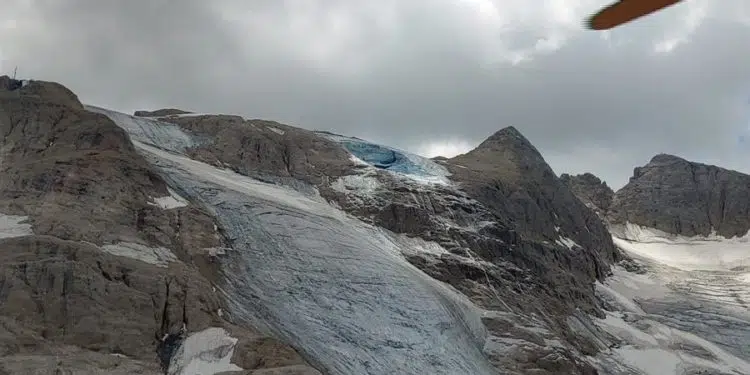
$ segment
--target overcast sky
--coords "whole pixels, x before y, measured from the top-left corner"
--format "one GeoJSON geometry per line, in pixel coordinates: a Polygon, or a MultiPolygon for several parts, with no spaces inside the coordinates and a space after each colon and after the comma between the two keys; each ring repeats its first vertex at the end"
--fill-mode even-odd
{"type": "Polygon", "coordinates": [[[661,151],[750,173],[750,0],[689,0],[639,21],[606,33],[584,30],[582,20],[612,0],[174,0],[4,0],[0,15],[0,68],[8,75],[17,64],[20,76],[61,82],[76,92],[84,102],[124,111],[175,107],[201,112],[242,114],[247,117],[270,119],[310,129],[322,129],[353,135],[431,156],[463,153],[502,127],[513,125],[529,138],[558,173],[594,172],[616,188],[626,183],[634,168],[661,151]]]}

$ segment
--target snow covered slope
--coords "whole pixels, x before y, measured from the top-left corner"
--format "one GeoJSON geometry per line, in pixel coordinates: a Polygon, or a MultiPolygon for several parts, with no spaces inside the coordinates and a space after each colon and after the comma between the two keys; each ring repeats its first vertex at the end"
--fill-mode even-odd
{"type": "Polygon", "coordinates": [[[750,270],[747,262],[750,257],[750,245],[745,238],[726,239],[718,236],[688,238],[670,235],[654,229],[629,224],[612,228],[616,244],[641,264],[636,273],[616,266],[613,276],[597,286],[598,292],[613,308],[606,318],[596,323],[603,329],[624,341],[604,356],[609,368],[631,368],[648,375],[675,374],[750,374],[750,270]]]}
{"type": "Polygon", "coordinates": [[[403,254],[413,242],[363,223],[336,209],[319,197],[261,182],[189,159],[182,151],[193,143],[189,135],[172,126],[153,120],[132,117],[101,109],[91,109],[107,115],[129,132],[140,152],[159,169],[174,191],[192,202],[200,202],[213,210],[234,245],[223,260],[225,292],[233,307],[227,313],[237,319],[265,328],[299,347],[309,359],[333,375],[368,374],[434,374],[438,375],[491,374],[495,372],[481,352],[486,335],[479,314],[463,296],[419,271],[404,259],[403,254]]]}

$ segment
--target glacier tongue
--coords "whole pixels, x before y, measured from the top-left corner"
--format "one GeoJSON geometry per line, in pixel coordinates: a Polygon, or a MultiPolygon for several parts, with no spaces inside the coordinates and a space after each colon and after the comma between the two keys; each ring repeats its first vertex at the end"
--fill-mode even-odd
{"type": "Polygon", "coordinates": [[[192,160],[180,154],[191,142],[189,136],[178,129],[165,127],[157,121],[141,119],[134,123],[131,116],[109,113],[110,118],[131,133],[136,145],[148,160],[161,170],[170,185],[191,201],[202,202],[214,212],[233,242],[233,250],[223,257],[224,291],[232,308],[227,312],[239,320],[268,329],[299,348],[310,360],[331,375],[367,374],[371,375],[392,374],[479,375],[496,373],[481,352],[486,335],[478,313],[464,297],[426,275],[405,261],[401,253],[404,244],[395,236],[351,218],[319,199],[278,186],[266,184],[192,160]],[[159,145],[170,152],[150,145],[159,145]]]}

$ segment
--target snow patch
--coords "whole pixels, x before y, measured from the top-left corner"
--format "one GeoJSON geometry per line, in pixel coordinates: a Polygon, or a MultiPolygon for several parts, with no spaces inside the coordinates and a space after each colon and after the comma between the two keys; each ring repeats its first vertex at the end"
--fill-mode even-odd
{"type": "Polygon", "coordinates": [[[580,248],[582,247],[573,240],[564,236],[560,236],[555,242],[557,244],[561,246],[566,247],[570,250],[572,250],[577,247],[580,248]]]}
{"type": "Polygon", "coordinates": [[[279,134],[280,135],[284,135],[285,133],[285,131],[278,128],[272,126],[268,126],[267,128],[275,133],[279,134]]]}
{"type": "Polygon", "coordinates": [[[167,373],[169,375],[211,375],[223,372],[238,371],[244,370],[236,365],[231,363],[231,359],[234,353],[238,339],[231,337],[223,328],[211,327],[199,332],[193,333],[184,341],[171,361],[167,373]]]}
{"type": "Polygon", "coordinates": [[[170,262],[176,261],[179,259],[168,249],[160,247],[152,248],[137,243],[119,242],[121,243],[106,245],[102,246],[102,250],[111,254],[118,256],[126,257],[138,260],[161,267],[167,267],[170,262]]]}
{"type": "Polygon", "coordinates": [[[26,223],[28,216],[20,216],[0,214],[0,238],[7,238],[27,236],[33,234],[31,224],[26,223]]]}
{"type": "Polygon", "coordinates": [[[349,175],[340,177],[331,184],[331,188],[339,192],[344,193],[353,192],[357,194],[370,195],[375,193],[379,189],[381,185],[377,178],[375,173],[365,173],[367,174],[355,175],[349,175]]]}
{"type": "Polygon", "coordinates": [[[168,190],[170,194],[169,196],[157,198],[154,198],[154,203],[148,203],[150,204],[158,206],[164,209],[173,209],[182,207],[186,207],[188,205],[188,201],[182,197],[170,188],[168,190]]]}
{"type": "Polygon", "coordinates": [[[688,237],[669,234],[652,228],[648,228],[629,223],[624,226],[613,228],[613,240],[617,246],[627,252],[653,260],[669,266],[684,270],[728,270],[739,267],[750,267],[750,236],[734,237],[728,239],[717,235],[688,237]]]}

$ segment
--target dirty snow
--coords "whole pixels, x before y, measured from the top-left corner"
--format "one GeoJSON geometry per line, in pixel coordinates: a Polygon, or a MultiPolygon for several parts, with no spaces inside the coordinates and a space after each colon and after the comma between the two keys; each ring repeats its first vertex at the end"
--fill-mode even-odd
{"type": "MultiPolygon", "coordinates": [[[[592,362],[601,364],[603,356],[643,375],[680,375],[690,371],[709,370],[727,373],[750,374],[750,363],[726,351],[717,345],[696,335],[669,326],[660,321],[660,316],[645,312],[638,307],[630,309],[626,312],[618,311],[608,311],[605,319],[593,319],[596,326],[617,338],[621,342],[617,346],[598,355],[599,359],[592,362]]],[[[618,301],[630,301],[631,306],[638,306],[633,299],[613,291],[622,288],[623,278],[617,280],[607,280],[608,283],[615,284],[612,288],[597,288],[598,292],[610,293],[610,297],[618,301]]],[[[632,290],[633,284],[623,289],[632,290]]],[[[647,286],[648,283],[639,285],[647,286]]]]}
{"type": "Polygon", "coordinates": [[[102,246],[102,250],[111,254],[119,256],[126,257],[138,260],[161,267],[167,267],[169,263],[177,260],[178,258],[168,249],[160,247],[154,248],[135,243],[121,242],[120,243],[107,245],[102,246]]]}
{"type": "Polygon", "coordinates": [[[188,201],[182,197],[169,187],[168,190],[171,195],[164,197],[154,198],[154,203],[149,203],[158,206],[164,209],[172,209],[176,208],[185,207],[188,205],[188,201]]]}
{"type": "Polygon", "coordinates": [[[331,184],[331,188],[342,193],[354,193],[358,195],[372,195],[381,187],[381,183],[378,181],[376,173],[370,172],[357,175],[349,175],[340,177],[331,184]]]}
{"type": "Polygon", "coordinates": [[[231,359],[234,353],[238,339],[229,336],[228,332],[222,328],[212,327],[189,335],[172,358],[167,373],[169,375],[211,375],[223,372],[236,371],[242,371],[243,369],[236,365],[231,363],[231,359]]]}
{"type": "Polygon", "coordinates": [[[619,266],[613,267],[613,275],[601,283],[596,284],[597,295],[619,311],[608,311],[605,319],[594,319],[597,326],[620,340],[618,345],[602,353],[591,362],[606,367],[616,364],[622,372],[650,375],[698,373],[750,374],[750,308],[750,289],[747,271],[737,271],[734,267],[746,265],[750,255],[750,247],[747,236],[726,239],[717,235],[689,237],[673,235],[649,228],[629,224],[611,228],[614,243],[641,265],[639,273],[630,272],[619,266]]]}
{"type": "Polygon", "coordinates": [[[0,214],[0,238],[5,238],[20,237],[33,234],[31,224],[25,222],[29,219],[28,216],[20,216],[0,214]]]}
{"type": "Polygon", "coordinates": [[[727,270],[739,267],[750,267],[750,236],[727,238],[716,235],[690,237],[671,235],[655,229],[642,227],[629,223],[624,227],[617,228],[613,233],[615,244],[627,252],[651,259],[664,264],[683,270],[727,270]]]}
{"type": "Polygon", "coordinates": [[[286,132],[278,128],[272,126],[268,126],[267,128],[275,133],[279,134],[280,135],[284,135],[285,133],[286,132]]]}

